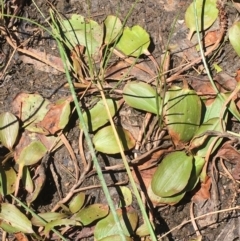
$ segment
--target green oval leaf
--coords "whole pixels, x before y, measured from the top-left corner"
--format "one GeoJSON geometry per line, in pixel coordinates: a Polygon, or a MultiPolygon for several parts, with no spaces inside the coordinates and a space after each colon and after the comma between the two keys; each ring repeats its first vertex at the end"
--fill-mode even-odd
{"type": "Polygon", "coordinates": [[[66,217],[67,215],[63,213],[51,212],[47,212],[45,213],[39,213],[38,216],[39,216],[45,220],[46,222],[45,222],[38,218],[34,217],[32,217],[31,221],[34,226],[43,227],[47,224],[45,223],[48,222],[50,222],[56,220],[62,219],[66,217]]]}
{"type": "Polygon", "coordinates": [[[36,163],[47,153],[47,150],[45,146],[39,141],[34,141],[30,143],[30,144],[23,148],[20,154],[18,159],[16,159],[16,162],[20,165],[26,166],[35,164],[36,163]]]}
{"type": "Polygon", "coordinates": [[[34,185],[29,169],[27,166],[24,166],[22,176],[22,182],[26,191],[29,193],[32,193],[34,190],[34,185]]]}
{"type": "Polygon", "coordinates": [[[205,159],[199,156],[194,156],[193,166],[191,175],[187,185],[185,189],[183,190],[188,191],[189,191],[193,190],[199,181],[199,177],[203,167],[205,163],[205,159]]]}
{"type": "Polygon", "coordinates": [[[5,166],[0,165],[0,176],[1,174],[0,183],[1,195],[3,195],[4,196],[14,192],[15,190],[15,185],[17,177],[16,173],[13,168],[7,165],[5,166]]]}
{"type": "Polygon", "coordinates": [[[8,112],[7,112],[0,114],[0,140],[3,145],[10,150],[12,149],[14,144],[15,144],[18,134],[19,130],[19,123],[16,117],[12,114],[8,112]]]}
{"type": "MultiPolygon", "coordinates": [[[[123,231],[124,236],[131,236],[135,230],[137,226],[138,221],[138,217],[137,213],[133,208],[129,207],[121,211],[120,209],[116,210],[117,213],[119,218],[119,221],[123,231]]],[[[118,228],[115,223],[112,213],[110,213],[107,217],[99,221],[96,226],[94,230],[94,237],[96,240],[100,240],[107,237],[114,235],[119,235],[119,231],[118,228]]]]}
{"type": "Polygon", "coordinates": [[[191,174],[193,165],[193,157],[186,154],[185,151],[177,151],[166,155],[159,165],[157,169],[152,178],[151,187],[154,193],[155,194],[160,197],[170,197],[174,195],[178,194],[183,191],[187,184],[191,174]]]}
{"type": "MultiPolygon", "coordinates": [[[[88,110],[87,109],[85,113],[84,111],[83,117],[85,121],[88,125],[88,129],[90,133],[91,132],[95,131],[109,122],[108,117],[107,111],[105,106],[103,100],[100,100],[90,111],[88,110]]],[[[118,105],[116,101],[112,99],[106,99],[107,105],[110,111],[111,117],[113,117],[116,113],[118,109],[118,105]]],[[[80,128],[82,128],[81,122],[80,124],[80,128]]]]}
{"type": "Polygon", "coordinates": [[[80,222],[85,226],[90,224],[97,220],[102,218],[108,215],[109,211],[109,207],[105,205],[99,204],[93,204],[84,208],[77,213],[76,214],[72,219],[73,219],[80,222]]]}
{"type": "Polygon", "coordinates": [[[201,118],[201,107],[202,107],[200,98],[198,96],[195,91],[187,89],[180,89],[179,87],[173,86],[166,94],[168,99],[167,103],[164,108],[165,114],[165,118],[164,120],[167,126],[168,131],[171,136],[173,141],[176,146],[182,143],[188,142],[194,135],[196,131],[199,127],[201,118]]]}
{"type": "Polygon", "coordinates": [[[130,189],[128,187],[124,186],[120,186],[121,191],[120,200],[120,207],[124,207],[129,206],[132,204],[132,193],[130,189]]]}
{"type": "Polygon", "coordinates": [[[4,221],[14,228],[17,232],[30,233],[34,233],[33,228],[32,230],[32,225],[29,219],[13,205],[8,203],[1,203],[0,214],[0,219],[4,221]]]}
{"type": "Polygon", "coordinates": [[[60,219],[52,221],[48,223],[47,223],[44,230],[44,233],[47,237],[48,235],[51,229],[52,230],[54,227],[59,226],[80,226],[80,224],[74,220],[68,219],[60,219]]]}
{"type": "Polygon", "coordinates": [[[118,17],[111,15],[110,15],[104,20],[105,30],[105,34],[104,43],[106,44],[110,44],[119,36],[122,31],[122,25],[121,21],[118,17]]]}
{"type": "Polygon", "coordinates": [[[229,32],[229,40],[232,46],[238,55],[239,57],[240,55],[240,40],[239,42],[240,36],[240,22],[236,22],[230,27],[229,32]]]}
{"type": "MultiPolygon", "coordinates": [[[[205,30],[211,26],[214,23],[218,16],[218,10],[216,6],[216,1],[218,0],[196,0],[196,9],[197,13],[198,27],[199,31],[201,31],[205,30]]],[[[194,9],[194,3],[191,3],[187,10],[185,14],[185,22],[190,31],[188,39],[192,39],[191,38],[193,34],[196,30],[195,18],[194,9]]]]}
{"type": "MultiPolygon", "coordinates": [[[[213,119],[209,119],[207,122],[203,123],[195,134],[195,135],[190,144],[190,149],[197,155],[201,157],[205,157],[208,150],[211,144],[214,140],[216,138],[218,138],[218,137],[206,134],[210,129],[213,133],[214,131],[218,132],[222,132],[224,131],[222,127],[222,120],[219,118],[211,118],[213,119]]],[[[222,140],[222,138],[219,138],[219,139],[212,150],[212,153],[219,146],[222,140]]]]}
{"type": "MultiPolygon", "coordinates": [[[[120,150],[111,126],[106,126],[108,127],[103,128],[97,132],[93,139],[93,141],[96,150],[107,154],[115,154],[120,152],[120,150]]],[[[116,127],[117,132],[123,147],[124,151],[126,151],[132,149],[135,145],[135,141],[131,134],[126,130],[121,127],[116,127]]]]}
{"type": "Polygon", "coordinates": [[[126,55],[131,56],[137,57],[142,54],[148,54],[148,49],[150,42],[150,37],[148,33],[141,27],[137,25],[136,25],[131,28],[131,29],[128,27],[124,28],[123,33],[119,41],[116,46],[118,50],[119,50],[126,55]]]}
{"type": "Polygon", "coordinates": [[[174,205],[181,201],[184,196],[186,193],[185,191],[181,192],[180,193],[170,197],[161,197],[156,195],[152,190],[151,186],[150,184],[147,190],[149,198],[155,207],[163,204],[174,205]]]}
{"type": "Polygon", "coordinates": [[[73,197],[69,204],[69,210],[72,212],[70,213],[75,213],[80,210],[83,206],[85,202],[85,193],[81,192],[79,193],[73,197]]]}
{"type": "Polygon", "coordinates": [[[62,21],[61,24],[61,30],[66,40],[65,42],[69,48],[69,49],[73,49],[76,45],[81,45],[85,46],[88,50],[89,54],[92,55],[96,54],[99,50],[102,44],[103,40],[103,29],[101,25],[100,25],[96,22],[90,19],[86,19],[82,16],[77,14],[73,14],[70,19],[62,21]]]}
{"type": "Polygon", "coordinates": [[[159,114],[159,108],[161,101],[160,97],[157,96],[156,90],[154,90],[149,84],[142,82],[138,82],[134,81],[125,85],[124,89],[123,90],[123,97],[126,103],[130,106],[138,109],[156,114],[159,114]]]}
{"type": "Polygon", "coordinates": [[[48,222],[50,222],[56,220],[62,219],[68,216],[64,213],[50,212],[46,212],[48,213],[38,213],[38,217],[39,216],[45,220],[46,222],[45,222],[38,218],[34,217],[32,217],[31,221],[34,226],[43,227],[47,224],[45,223],[48,222]]]}

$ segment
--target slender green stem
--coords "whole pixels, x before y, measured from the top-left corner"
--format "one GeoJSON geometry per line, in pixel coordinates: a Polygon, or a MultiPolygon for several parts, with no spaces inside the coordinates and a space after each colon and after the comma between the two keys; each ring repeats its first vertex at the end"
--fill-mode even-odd
{"type": "Polygon", "coordinates": [[[149,219],[146,212],[145,207],[142,200],[136,185],[129,166],[128,162],[124,153],[124,152],[119,136],[117,132],[113,121],[111,117],[111,114],[106,101],[106,97],[105,96],[100,82],[98,82],[98,87],[101,91],[101,95],[103,100],[106,107],[107,112],[109,120],[111,125],[117,142],[120,149],[120,154],[124,164],[130,182],[133,190],[134,195],[135,195],[142,214],[143,216],[144,221],[146,224],[148,228],[152,241],[157,241],[156,236],[154,232],[153,228],[149,219]]]}
{"type": "Polygon", "coordinates": [[[66,58],[65,53],[63,47],[59,41],[57,39],[58,46],[60,53],[61,57],[63,61],[67,79],[73,99],[79,119],[82,125],[83,130],[85,135],[85,138],[95,166],[98,176],[108,203],[114,218],[114,220],[119,231],[119,235],[120,235],[122,240],[125,241],[126,239],[123,233],[121,225],[112,200],[102,173],[102,171],[97,159],[93,145],[88,133],[88,130],[81,110],[79,105],[78,100],[73,84],[71,80],[70,74],[68,70],[68,67],[66,63],[66,58]]]}
{"type": "MultiPolygon", "coordinates": [[[[194,0],[194,13],[196,28],[197,35],[199,47],[200,47],[200,51],[203,63],[209,79],[217,95],[218,93],[219,95],[219,92],[214,82],[208,67],[206,60],[205,55],[202,44],[200,34],[198,19],[197,15],[197,11],[196,0],[194,0]]],[[[202,10],[202,14],[204,14],[203,8],[202,10]]]]}

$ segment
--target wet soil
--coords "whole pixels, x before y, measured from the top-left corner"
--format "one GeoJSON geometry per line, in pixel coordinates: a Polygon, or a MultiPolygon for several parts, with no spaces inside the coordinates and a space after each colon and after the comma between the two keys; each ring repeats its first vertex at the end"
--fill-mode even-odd
{"type": "MultiPolygon", "coordinates": [[[[0,112],[8,111],[15,96],[20,92],[37,93],[52,101],[71,95],[69,90],[63,86],[67,81],[65,74],[60,72],[53,73],[53,68],[48,73],[46,68],[41,70],[32,63],[23,59],[24,54],[14,50],[2,36],[1,38],[1,56],[3,65],[1,69],[2,73],[0,95],[0,112]]],[[[156,60],[162,53],[171,34],[172,44],[177,43],[186,37],[187,32],[181,30],[185,12],[191,1],[169,0],[156,1],[152,0],[142,0],[137,3],[127,21],[127,26],[139,25],[146,29],[152,39],[151,50],[156,60]],[[172,25],[177,17],[176,26],[172,25]]],[[[66,148],[62,147],[51,156],[47,170],[47,183],[32,207],[39,212],[50,211],[60,199],[65,196],[74,183],[74,166],[66,148]],[[54,170],[55,176],[50,169],[50,164],[54,170]]],[[[191,222],[183,223],[191,218],[191,194],[188,194],[179,204],[172,206],[156,207],[153,212],[155,216],[157,227],[156,234],[161,235],[173,229],[163,240],[176,241],[193,240],[197,233],[191,222]]],[[[89,17],[101,23],[108,14],[117,14],[123,21],[135,1],[131,0],[118,1],[114,0],[101,0],[83,1],[71,0],[67,1],[62,0],[51,3],[60,13],[66,16],[76,13],[89,17]]],[[[220,240],[240,240],[239,219],[238,211],[225,212],[210,215],[211,219],[207,216],[196,222],[204,240],[209,241],[220,240]]],[[[26,48],[31,48],[43,53],[59,56],[56,43],[47,33],[36,30],[36,26],[25,20],[17,20],[9,27],[9,31],[14,34],[20,43],[25,42],[26,48]]],[[[225,173],[221,166],[218,162],[217,167],[219,175],[218,184],[218,209],[225,209],[239,205],[238,185],[223,174],[225,173]]],[[[50,28],[45,20],[49,17],[49,4],[45,1],[40,0],[36,2],[44,17],[40,15],[31,1],[23,1],[23,6],[18,14],[50,28]]],[[[229,75],[234,76],[240,64],[239,58],[232,49],[227,41],[222,47],[218,60],[223,71],[229,75]]],[[[78,141],[80,132],[78,126],[77,119],[74,114],[66,134],[79,162],[80,170],[84,170],[79,151],[78,141]]],[[[109,185],[119,182],[129,182],[125,171],[115,171],[103,174],[109,185]]],[[[101,188],[87,190],[86,193],[93,202],[106,203],[106,199],[103,194],[101,188]]],[[[98,158],[101,166],[119,164],[122,159],[118,156],[108,156],[98,153],[98,158]]],[[[99,184],[97,176],[93,173],[86,176],[81,186],[82,188],[99,184]]],[[[195,216],[201,215],[201,210],[208,212],[216,211],[215,207],[206,211],[203,207],[214,198],[214,193],[211,199],[195,205],[195,216]]],[[[135,116],[136,122],[143,119],[143,114],[134,110],[124,111],[127,121],[135,116]]],[[[237,11],[230,3],[226,8],[229,24],[234,21],[237,11]]],[[[171,56],[170,68],[177,67],[181,61],[180,57],[174,54],[171,56]]],[[[68,235],[71,240],[94,240],[90,232],[87,238],[76,238],[80,231],[75,230],[75,234],[68,235]]],[[[110,192],[116,205],[119,198],[115,187],[109,187],[110,192]]],[[[232,131],[239,133],[240,128],[237,122],[233,120],[230,124],[232,131]]],[[[85,152],[86,158],[90,160],[89,152],[85,152]]],[[[137,205],[134,201],[133,206],[138,209],[137,205]]],[[[11,1],[5,1],[12,5],[11,1]]],[[[228,165],[229,170],[233,167],[228,165]]]]}

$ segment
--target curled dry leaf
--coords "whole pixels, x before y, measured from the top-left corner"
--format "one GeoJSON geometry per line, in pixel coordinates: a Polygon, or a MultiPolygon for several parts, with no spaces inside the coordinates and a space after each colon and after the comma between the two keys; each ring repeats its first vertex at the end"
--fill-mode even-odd
{"type": "Polygon", "coordinates": [[[229,162],[232,164],[235,164],[235,166],[232,172],[233,177],[237,180],[240,180],[240,153],[232,146],[232,142],[230,141],[228,142],[227,142],[221,147],[216,156],[216,157],[220,157],[229,162]]]}

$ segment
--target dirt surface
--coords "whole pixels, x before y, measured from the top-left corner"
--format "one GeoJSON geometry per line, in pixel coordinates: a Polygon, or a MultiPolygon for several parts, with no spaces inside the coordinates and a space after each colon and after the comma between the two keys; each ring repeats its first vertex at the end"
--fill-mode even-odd
{"type": "MultiPolygon", "coordinates": [[[[66,81],[65,74],[43,65],[41,71],[38,64],[33,63],[33,58],[12,48],[4,36],[1,36],[1,69],[2,73],[0,95],[0,113],[10,110],[12,102],[16,95],[21,92],[32,93],[38,93],[51,101],[64,97],[71,96],[70,91],[65,87],[66,81]]],[[[178,241],[193,240],[197,233],[192,222],[184,223],[191,218],[191,210],[194,210],[192,215],[197,216],[214,211],[231,208],[239,204],[239,198],[238,194],[239,184],[230,179],[220,163],[216,161],[217,183],[217,191],[211,188],[211,198],[195,204],[191,203],[192,193],[188,194],[178,205],[158,207],[152,209],[156,226],[156,234],[161,236],[173,229],[175,229],[161,240],[178,241]]],[[[164,50],[170,35],[171,35],[171,45],[178,44],[185,39],[188,31],[183,25],[184,14],[191,1],[169,0],[156,1],[152,0],[143,0],[136,4],[127,22],[127,26],[140,25],[150,34],[152,42],[150,47],[154,57],[158,60],[164,50]],[[176,25],[172,26],[177,17],[176,25]]],[[[62,147],[52,154],[49,160],[46,174],[47,178],[45,186],[31,207],[38,212],[50,211],[68,192],[74,184],[75,180],[74,175],[75,167],[66,147],[62,147]]],[[[52,5],[62,14],[66,16],[76,13],[89,17],[99,22],[103,21],[107,15],[117,13],[122,21],[135,1],[125,0],[121,1],[111,0],[103,0],[81,1],[74,0],[66,1],[61,1],[53,1],[52,5]]],[[[240,240],[240,219],[238,210],[222,212],[218,215],[212,214],[196,221],[199,230],[203,237],[202,241],[227,241],[240,240]]],[[[6,25],[11,35],[18,41],[18,45],[22,43],[26,49],[35,49],[37,53],[48,54],[59,57],[56,41],[46,33],[30,22],[23,20],[16,20],[12,21],[7,20],[6,25]]],[[[41,24],[47,28],[50,28],[45,20],[49,17],[49,4],[45,1],[38,0],[37,4],[44,16],[40,15],[31,1],[23,1],[23,6],[14,1],[6,1],[9,5],[10,11],[13,11],[13,6],[20,6],[21,10],[17,15],[25,17],[41,24]]],[[[224,42],[216,58],[224,73],[233,78],[240,65],[240,60],[228,42],[224,42]]],[[[80,132],[76,115],[74,114],[66,131],[66,136],[76,156],[82,173],[84,172],[84,167],[79,150],[79,136],[80,132]]],[[[125,106],[121,113],[121,117],[117,121],[126,126],[140,126],[144,118],[144,114],[125,106]]],[[[104,173],[107,184],[112,185],[116,183],[128,183],[128,178],[124,170],[104,173]]],[[[85,189],[91,203],[107,203],[101,188],[85,189]]],[[[98,159],[101,166],[107,165],[111,166],[119,164],[121,160],[120,156],[98,154],[98,159]]],[[[84,236],[80,230],[73,229],[65,236],[71,240],[93,240],[92,229],[84,236]]],[[[95,172],[91,171],[84,178],[81,188],[99,185],[99,181],[95,172]]],[[[180,66],[183,57],[180,50],[174,50],[171,59],[169,69],[180,66]]],[[[238,12],[230,3],[225,6],[229,26],[233,22],[238,12]]],[[[207,79],[204,73],[198,76],[191,68],[186,74],[186,79],[190,84],[193,80],[191,75],[201,79],[207,79]]],[[[238,122],[230,116],[230,129],[238,134],[240,129],[238,122]]],[[[110,192],[116,205],[119,200],[117,188],[109,187],[110,192]]],[[[84,144],[86,160],[91,160],[86,144],[84,144]]],[[[85,105],[90,106],[91,96],[84,99],[85,105]]],[[[227,162],[227,169],[231,170],[233,166],[227,162]]],[[[133,206],[138,210],[139,208],[134,200],[133,206]]],[[[135,128],[136,136],[140,128],[135,128]]],[[[212,175],[210,167],[208,175],[212,175]]],[[[133,154],[129,152],[129,159],[133,154]]],[[[212,75],[217,76],[214,70],[212,75]]],[[[140,240],[136,236],[135,240],[140,240]]]]}

